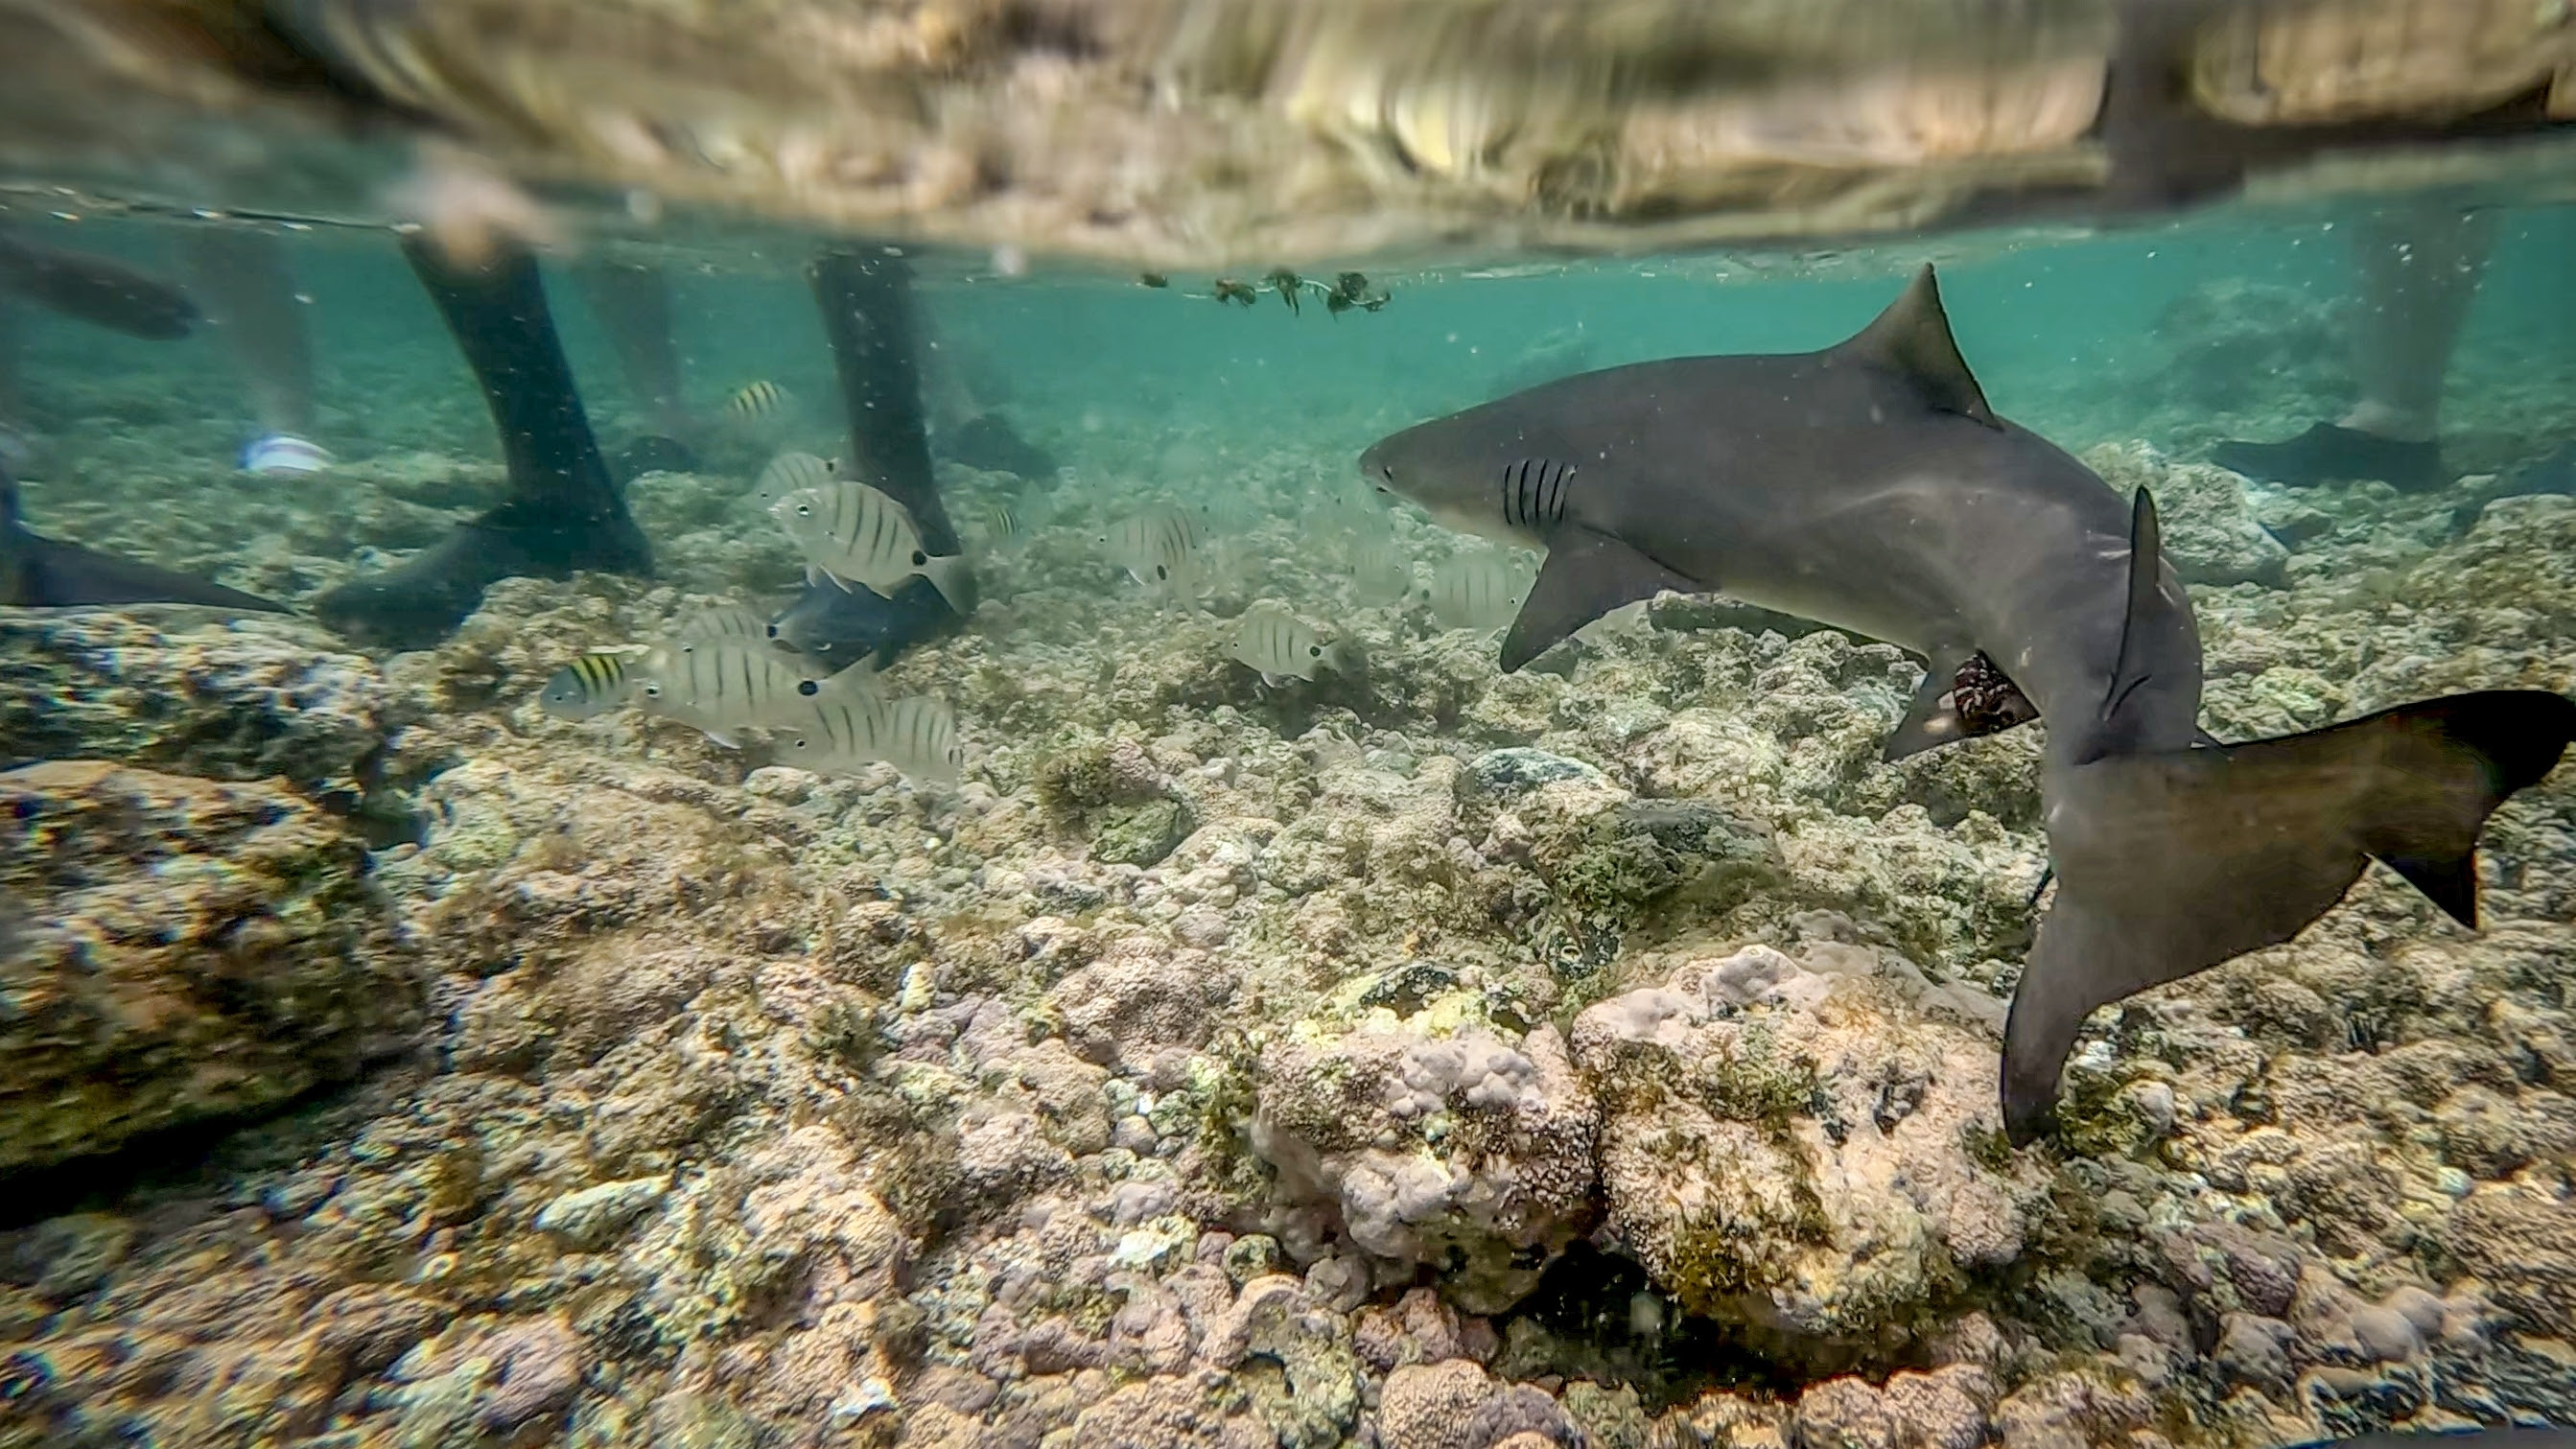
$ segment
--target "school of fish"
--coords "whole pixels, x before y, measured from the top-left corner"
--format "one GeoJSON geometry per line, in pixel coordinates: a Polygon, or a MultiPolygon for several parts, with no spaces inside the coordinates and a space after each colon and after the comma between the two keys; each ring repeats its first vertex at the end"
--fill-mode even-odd
{"type": "MultiPolygon", "coordinates": [[[[542,712],[566,722],[592,721],[622,710],[695,729],[726,748],[742,748],[757,733],[774,762],[827,774],[852,774],[873,763],[889,764],[915,784],[955,785],[966,759],[953,707],[934,696],[890,696],[867,663],[842,668],[791,648],[772,613],[736,603],[693,612],[653,639],[585,652],[564,665],[539,692],[542,712]]],[[[752,481],[751,501],[777,525],[813,583],[890,598],[913,577],[927,578],[960,612],[971,612],[975,597],[966,556],[929,554],[918,522],[900,502],[818,453],[785,449],[773,454],[752,481]]],[[[1383,524],[1358,515],[1373,506],[1364,498],[1327,497],[1321,518],[1299,521],[1337,559],[1358,607],[1421,611],[1442,629],[1493,630],[1511,621],[1535,573],[1519,553],[1472,544],[1438,561],[1418,580],[1415,559],[1383,524]]],[[[1230,569],[1229,535],[1250,531],[1264,512],[1219,477],[1209,498],[1188,505],[1151,500],[1091,523],[1088,536],[1114,576],[1123,575],[1161,610],[1197,611],[1230,569]]],[[[1258,675],[1266,689],[1289,689],[1360,669],[1356,639],[1329,619],[1309,619],[1284,602],[1264,598],[1245,609],[1225,638],[1224,657],[1258,675]]],[[[1017,549],[1058,519],[1042,491],[978,498],[964,512],[973,545],[989,555],[1017,549]]],[[[747,385],[728,398],[724,412],[740,423],[768,421],[793,405],[785,388],[765,381],[747,385]]]]}

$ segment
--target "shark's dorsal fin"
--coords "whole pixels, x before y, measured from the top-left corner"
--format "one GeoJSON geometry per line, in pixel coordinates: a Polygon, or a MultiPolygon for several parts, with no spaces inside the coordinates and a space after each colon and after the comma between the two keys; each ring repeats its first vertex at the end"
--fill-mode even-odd
{"type": "Polygon", "coordinates": [[[2145,657],[2144,622],[2161,603],[2161,530],[2156,506],[2149,490],[2141,486],[2133,497],[2130,560],[2121,646],[2118,661],[2101,705],[2100,720],[2108,725],[2132,694],[2151,677],[2145,657]]]}
{"type": "Polygon", "coordinates": [[[1907,377],[1934,409],[1959,414],[1991,428],[2001,428],[1957,346],[1941,302],[1933,267],[1927,264],[1919,270],[1905,292],[1869,326],[1834,349],[1835,353],[1865,360],[1907,377]]]}

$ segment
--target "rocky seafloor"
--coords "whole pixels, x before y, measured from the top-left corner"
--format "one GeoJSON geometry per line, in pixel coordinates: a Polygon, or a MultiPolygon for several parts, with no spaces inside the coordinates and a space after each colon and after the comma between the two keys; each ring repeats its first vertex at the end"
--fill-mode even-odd
{"type": "MultiPolygon", "coordinates": [[[[0,742],[37,764],[2,774],[0,1037],[0,1444],[391,1446],[1380,1446],[1384,1449],[2269,1445],[2367,1429],[2576,1418],[2576,771],[2516,797],[2488,830],[2484,931],[2472,935],[2380,869],[2298,940],[2103,1012],[2075,1056],[2057,1139],[2013,1152],[1994,1107],[1998,1034],[2045,861],[2030,729],[1886,765],[1877,756],[1918,675],[1900,651],[1673,599],[1501,677],[1492,639],[1350,596],[1350,519],[1314,484],[1348,463],[1303,441],[1243,451],[1207,609],[1170,608],[1117,578],[1095,520],[1137,500],[1109,437],[984,561],[985,610],[891,672],[956,704],[968,760],[958,788],[810,775],[631,714],[568,725],[532,703],[545,676],[583,648],[648,637],[694,606],[782,590],[795,570],[730,467],[636,483],[664,577],[506,583],[445,647],[373,660],[303,620],[0,610],[0,742]],[[1225,654],[1236,615],[1268,597],[1360,644],[1359,668],[1274,690],[1225,654]]],[[[2373,484],[2284,494],[2117,439],[2088,454],[2116,485],[2153,484],[2202,615],[2213,732],[2250,739],[2458,688],[2576,685],[2576,498],[2403,498],[2373,484]]],[[[305,493],[167,462],[206,423],[101,382],[57,405],[115,435],[28,492],[46,526],[298,598],[346,575],[358,544],[419,544],[492,473],[435,451],[377,450],[305,493]]],[[[1016,481],[948,467],[954,500],[1019,496],[1016,481]]],[[[1453,541],[1402,516],[1391,529],[1425,567],[1453,541]]]]}

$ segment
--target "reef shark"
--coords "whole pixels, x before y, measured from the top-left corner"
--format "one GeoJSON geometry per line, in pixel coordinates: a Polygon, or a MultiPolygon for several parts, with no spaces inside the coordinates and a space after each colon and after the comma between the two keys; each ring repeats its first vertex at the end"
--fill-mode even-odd
{"type": "Polygon", "coordinates": [[[35,534],[22,525],[18,485],[4,464],[0,466],[0,605],[28,607],[110,605],[149,602],[189,603],[251,611],[285,612],[280,604],[189,575],[35,534]]]}
{"type": "Polygon", "coordinates": [[[1886,748],[1890,759],[2040,716],[2048,722],[2041,791],[2055,885],[2010,1008],[2000,1081],[2005,1127],[2019,1145],[2045,1130],[2080,1025],[2095,1008],[2290,938],[2336,903],[2375,857],[2467,925],[2476,924],[2475,841],[2501,800],[2547,775],[2576,734],[2576,703],[2547,691],[2491,691],[2406,705],[2305,734],[2229,746],[2198,729],[2203,660],[2191,601],[2163,553],[2153,497],[2125,498],[2066,452],[1994,414],[1955,342],[1930,267],[1859,335],[1813,354],[1679,358],[1578,374],[1391,435],[1361,455],[1363,476],[1455,528],[1545,549],[1546,563],[1501,646],[1501,666],[1514,670],[1592,619],[1663,590],[1719,594],[1892,642],[1929,661],[1923,687],[1886,748]]]}

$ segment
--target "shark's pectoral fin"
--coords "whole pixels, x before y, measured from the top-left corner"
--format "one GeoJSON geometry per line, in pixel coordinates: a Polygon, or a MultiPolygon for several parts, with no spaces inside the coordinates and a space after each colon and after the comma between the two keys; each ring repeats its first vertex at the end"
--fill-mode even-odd
{"type": "Polygon", "coordinates": [[[1512,673],[1589,622],[1625,604],[1653,598],[1659,591],[1706,592],[1710,583],[1692,580],[1662,566],[1621,540],[1581,528],[1567,528],[1550,539],[1547,557],[1535,584],[1502,643],[1500,669],[1512,673]]]}
{"type": "Polygon", "coordinates": [[[1955,671],[1965,659],[1956,652],[1946,651],[1932,655],[1908,712],[1883,744],[1882,759],[1891,762],[1969,737],[1956,706],[1954,687],[1955,671]]]}
{"type": "Polygon", "coordinates": [[[1993,413],[1957,345],[1940,298],[1933,268],[1928,264],[1920,269],[1907,290],[1865,329],[1836,348],[1836,353],[1882,367],[1907,379],[1933,409],[1965,416],[1987,427],[2000,429],[2003,425],[1993,413]]]}
{"type": "Polygon", "coordinates": [[[2003,732],[2038,718],[2038,710],[1983,653],[1944,652],[1933,657],[1906,717],[1884,743],[1883,758],[1891,762],[1947,744],[2003,732]]]}

